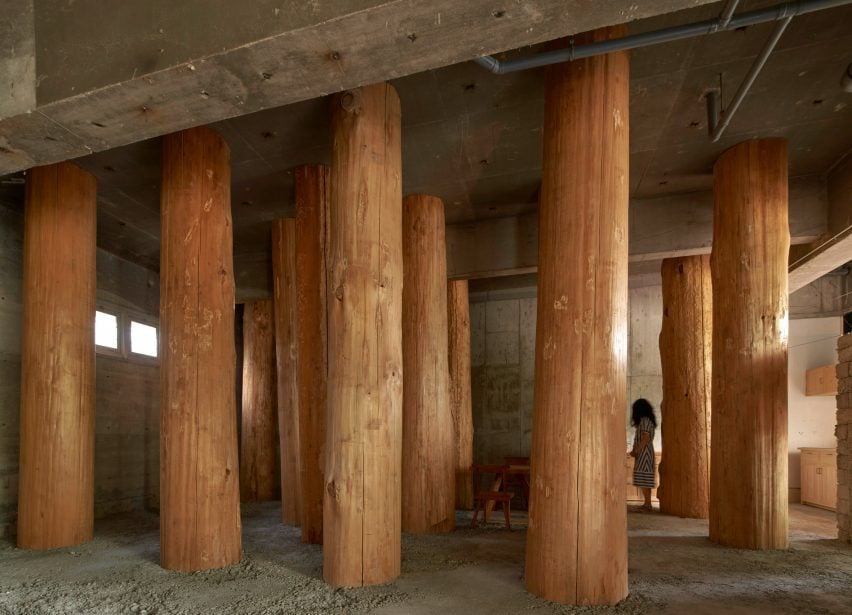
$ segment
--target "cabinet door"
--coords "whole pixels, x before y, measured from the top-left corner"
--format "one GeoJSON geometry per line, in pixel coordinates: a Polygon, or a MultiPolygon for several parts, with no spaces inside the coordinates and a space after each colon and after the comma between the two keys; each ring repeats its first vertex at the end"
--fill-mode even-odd
{"type": "Polygon", "coordinates": [[[837,483],[836,456],[836,452],[820,452],[818,459],[819,475],[821,491],[819,504],[832,509],[836,508],[837,483]]]}
{"type": "Polygon", "coordinates": [[[801,501],[804,503],[816,503],[815,497],[816,497],[817,478],[818,478],[816,471],[817,463],[817,456],[816,452],[810,451],[802,451],[801,458],[801,501]]]}

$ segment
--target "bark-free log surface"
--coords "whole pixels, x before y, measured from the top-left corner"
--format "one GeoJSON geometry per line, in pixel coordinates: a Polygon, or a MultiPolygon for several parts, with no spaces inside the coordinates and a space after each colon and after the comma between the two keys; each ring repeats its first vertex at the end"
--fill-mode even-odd
{"type": "Polygon", "coordinates": [[[63,547],[90,541],[93,533],[94,415],[94,330],[96,279],[96,181],[91,175],[69,162],[30,169],[27,173],[23,265],[23,311],[21,357],[22,372],[17,542],[20,548],[46,549],[63,547]]]}
{"type": "Polygon", "coordinates": [[[425,195],[411,195],[403,200],[403,280],[402,325],[403,365],[405,376],[403,396],[402,517],[402,530],[410,533],[447,532],[454,528],[455,506],[455,432],[449,397],[446,250],[443,202],[439,198],[425,195]]]}
{"type": "Polygon", "coordinates": [[[456,492],[455,507],[462,509],[471,509],[473,505],[473,488],[471,470],[473,459],[473,431],[470,356],[471,347],[468,280],[454,280],[447,283],[449,368],[450,378],[450,407],[455,429],[455,478],[456,492]]]}
{"type": "Polygon", "coordinates": [[[324,578],[333,586],[357,586],[383,583],[398,576],[400,568],[400,500],[402,404],[402,349],[401,336],[402,258],[400,104],[394,88],[383,83],[337,94],[331,99],[333,144],[328,232],[328,417],[324,512],[324,578]]]}
{"type": "Polygon", "coordinates": [[[301,448],[303,513],[302,518],[302,541],[321,545],[323,539],[323,502],[325,491],[324,475],[326,432],[326,407],[328,363],[326,294],[327,290],[326,257],[329,186],[329,168],[321,165],[306,165],[295,169],[296,230],[296,267],[298,339],[298,394],[301,448]]]}
{"type": "Polygon", "coordinates": [[[682,517],[708,518],[709,494],[712,319],[712,292],[709,255],[665,259],[662,264],[663,319],[659,342],[663,381],[663,400],[661,409],[662,457],[658,495],[662,512],[682,517]]]}
{"type": "Polygon", "coordinates": [[[738,548],[781,549],[788,547],[787,354],[788,309],[787,272],[789,243],[787,179],[787,144],[782,138],[745,141],[724,153],[714,165],[714,228],[711,261],[713,294],[711,483],[710,500],[710,539],[717,543],[738,548]]]}
{"type": "MultiPolygon", "coordinates": [[[[625,496],[624,432],[627,332],[628,89],[629,59],[625,51],[549,67],[545,80],[545,107],[542,182],[540,194],[539,269],[530,506],[526,556],[526,587],[532,593],[557,602],[579,604],[614,604],[627,596],[627,548],[625,496]]],[[[625,27],[613,27],[577,38],[585,42],[623,36],[625,27]]]]}
{"type": "Polygon", "coordinates": [[[241,501],[269,501],[277,498],[278,486],[278,434],[276,410],[276,374],[273,305],[271,299],[245,302],[243,317],[243,371],[242,390],[240,480],[241,501]]]}
{"type": "Polygon", "coordinates": [[[229,151],[223,139],[209,128],[196,128],[164,137],[163,158],[161,205],[160,327],[161,331],[161,441],[160,456],[161,478],[161,564],[170,570],[193,571],[221,567],[240,561],[241,549],[235,384],[234,297],[229,151]]]}
{"type": "Polygon", "coordinates": [[[299,362],[297,347],[298,321],[296,314],[296,236],[294,219],[279,219],[272,222],[272,262],[274,293],[278,417],[279,432],[282,514],[282,522],[299,527],[302,522],[302,477],[299,436],[300,422],[297,389],[299,362]]]}

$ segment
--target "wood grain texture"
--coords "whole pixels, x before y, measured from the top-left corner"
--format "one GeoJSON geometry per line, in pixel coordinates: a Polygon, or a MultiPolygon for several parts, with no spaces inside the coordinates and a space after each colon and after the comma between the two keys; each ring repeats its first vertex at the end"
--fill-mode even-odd
{"type": "Polygon", "coordinates": [[[23,261],[23,308],[21,354],[21,413],[17,543],[20,548],[45,549],[69,546],[91,540],[93,533],[94,479],[94,326],[96,283],[96,182],[93,176],[69,162],[33,168],[27,173],[23,261]]]}
{"type": "Polygon", "coordinates": [[[327,313],[326,302],[327,284],[326,261],[328,205],[329,199],[329,168],[322,165],[304,165],[295,170],[296,232],[296,267],[298,339],[298,400],[299,408],[303,511],[302,518],[302,541],[308,543],[323,544],[323,502],[325,491],[324,470],[325,460],[328,370],[327,313]]]}
{"type": "Polygon", "coordinates": [[[713,293],[711,486],[710,499],[710,540],[736,548],[783,549],[788,547],[787,357],[788,314],[787,271],[789,247],[787,145],[783,139],[748,140],[724,152],[714,166],[714,225],[711,264],[713,293]]]}
{"type": "Polygon", "coordinates": [[[278,430],[276,388],[275,328],[272,299],[245,302],[243,316],[243,363],[241,427],[240,483],[241,501],[270,501],[278,498],[278,430]]]}
{"type": "Polygon", "coordinates": [[[663,399],[661,407],[662,462],[659,468],[660,478],[658,493],[661,511],[667,514],[690,518],[707,518],[709,513],[710,430],[711,410],[712,291],[709,255],[663,259],[662,268],[663,319],[659,341],[663,383],[663,399]]]}
{"type": "Polygon", "coordinates": [[[450,406],[449,391],[446,251],[444,213],[444,204],[439,198],[425,195],[410,195],[403,200],[402,225],[403,269],[402,330],[403,364],[405,383],[403,391],[402,522],[403,531],[412,533],[449,532],[455,527],[455,430],[450,406]]]}
{"type": "Polygon", "coordinates": [[[473,509],[473,486],[471,468],[473,461],[473,431],[471,373],[471,342],[469,297],[467,280],[454,280],[447,283],[448,333],[448,359],[450,378],[450,408],[453,419],[455,432],[455,478],[456,492],[455,505],[457,509],[473,509]]]}
{"type": "MultiPolygon", "coordinates": [[[[625,447],[624,426],[628,313],[627,277],[628,145],[628,102],[629,58],[625,51],[550,67],[546,73],[542,184],[540,193],[539,266],[530,506],[526,556],[526,588],[545,599],[568,604],[615,604],[627,595],[627,550],[624,460],[625,447]]],[[[578,43],[624,36],[625,27],[612,27],[577,37],[578,43]]]]}
{"type": "Polygon", "coordinates": [[[296,250],[296,223],[294,219],[277,219],[272,222],[272,266],[273,276],[277,388],[277,406],[280,452],[280,479],[282,514],[282,523],[299,527],[302,523],[302,469],[300,441],[300,410],[298,395],[298,380],[299,358],[297,345],[298,341],[296,250]]]}
{"type": "Polygon", "coordinates": [[[160,511],[161,563],[164,568],[189,572],[226,566],[241,560],[241,533],[235,387],[234,286],[232,263],[232,238],[229,151],[224,139],[208,128],[197,128],[164,137],[161,206],[160,328],[161,420],[161,506],[160,511]]]}
{"type": "Polygon", "coordinates": [[[394,88],[383,83],[341,93],[331,98],[333,143],[328,231],[328,422],[326,448],[324,518],[324,579],[333,586],[357,586],[384,583],[398,576],[400,569],[400,500],[402,408],[402,226],[400,104],[394,88]]]}

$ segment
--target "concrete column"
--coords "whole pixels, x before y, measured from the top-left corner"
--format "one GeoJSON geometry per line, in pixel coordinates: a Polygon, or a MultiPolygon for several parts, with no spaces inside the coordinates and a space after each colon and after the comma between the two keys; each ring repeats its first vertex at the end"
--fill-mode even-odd
{"type": "Polygon", "coordinates": [[[402,404],[402,257],[400,103],[394,88],[383,83],[337,94],[332,100],[332,155],[328,234],[328,422],[326,444],[324,519],[324,579],[333,586],[357,586],[384,583],[398,576],[400,568],[400,500],[402,404]]]}
{"type": "Polygon", "coordinates": [[[711,353],[712,343],[712,292],[709,254],[665,259],[662,264],[663,319],[659,343],[663,381],[662,424],[662,456],[658,494],[661,512],[682,517],[707,518],[709,507],[711,353]]]}
{"type": "Polygon", "coordinates": [[[88,173],[68,162],[31,169],[27,174],[23,266],[23,308],[21,366],[22,370],[18,518],[17,540],[19,548],[46,549],[65,547],[91,540],[93,531],[94,484],[94,330],[96,279],[96,180],[88,173]]]}
{"type": "Polygon", "coordinates": [[[247,301],[244,306],[243,325],[243,363],[241,429],[240,481],[241,501],[268,501],[278,498],[278,435],[276,409],[276,370],[273,304],[271,300],[247,301]]]}
{"type": "Polygon", "coordinates": [[[471,342],[468,280],[452,280],[447,284],[448,326],[448,344],[450,383],[450,407],[455,429],[455,460],[456,508],[473,509],[473,487],[471,471],[473,460],[473,430],[471,376],[471,342]]]}
{"type": "Polygon", "coordinates": [[[787,356],[788,317],[787,269],[790,238],[788,222],[787,143],[781,139],[748,140],[726,151],[714,165],[714,225],[711,261],[713,296],[712,419],[710,505],[710,539],[730,547],[758,549],[785,549],[788,545],[787,356]]]}
{"type": "Polygon", "coordinates": [[[208,128],[195,128],[164,137],[161,206],[160,324],[161,328],[161,440],[160,455],[161,477],[161,566],[187,572],[222,567],[241,560],[241,534],[235,388],[234,297],[229,151],[224,139],[208,128]]]}
{"type": "Polygon", "coordinates": [[[440,198],[423,195],[411,195],[403,200],[403,288],[402,319],[403,365],[405,384],[403,391],[403,439],[402,480],[402,530],[410,533],[445,532],[452,531],[455,525],[455,430],[450,409],[449,393],[446,254],[444,206],[440,198]]]}
{"type": "Polygon", "coordinates": [[[289,525],[300,526],[302,522],[302,474],[299,435],[300,424],[298,396],[297,392],[299,361],[297,349],[298,321],[296,314],[297,304],[296,279],[296,250],[295,219],[275,219],[272,224],[272,262],[274,293],[275,338],[277,381],[277,410],[279,427],[282,522],[289,525]]]}
{"type": "MultiPolygon", "coordinates": [[[[627,559],[624,413],[625,409],[628,309],[627,281],[628,139],[629,54],[620,52],[552,66],[546,71],[542,183],[540,194],[539,268],[533,436],[531,455],[531,487],[525,575],[527,589],[540,597],[567,604],[615,604],[627,595],[627,559]]],[[[622,37],[625,27],[611,27],[575,38],[582,43],[622,37]]]]}
{"type": "Polygon", "coordinates": [[[327,313],[326,299],[327,287],[326,261],[327,249],[327,223],[329,200],[329,168],[322,165],[304,165],[295,170],[296,228],[296,267],[298,339],[298,393],[302,474],[301,480],[303,502],[302,541],[315,544],[323,543],[323,501],[325,492],[324,471],[325,460],[328,370],[327,313]]]}

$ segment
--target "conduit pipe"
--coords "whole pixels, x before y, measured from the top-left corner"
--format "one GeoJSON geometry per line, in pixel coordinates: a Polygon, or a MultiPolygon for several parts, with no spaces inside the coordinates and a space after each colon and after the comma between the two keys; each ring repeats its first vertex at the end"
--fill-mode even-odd
{"type": "Polygon", "coordinates": [[[741,84],[728,107],[720,112],[715,91],[708,92],[706,99],[708,114],[708,130],[712,142],[717,142],[725,131],[734,115],[768,59],[786,28],[794,17],[791,15],[778,22],[770,38],[753,64],[744,80],[741,84]]]}
{"type": "Polygon", "coordinates": [[[483,56],[474,61],[493,73],[500,75],[613,52],[632,49],[740,28],[763,23],[790,19],[795,16],[852,4],[852,0],[800,0],[783,3],[733,16],[730,2],[720,17],[692,23],[624,37],[616,39],[575,46],[571,45],[564,49],[549,51],[531,56],[502,62],[491,56],[483,56]]]}

